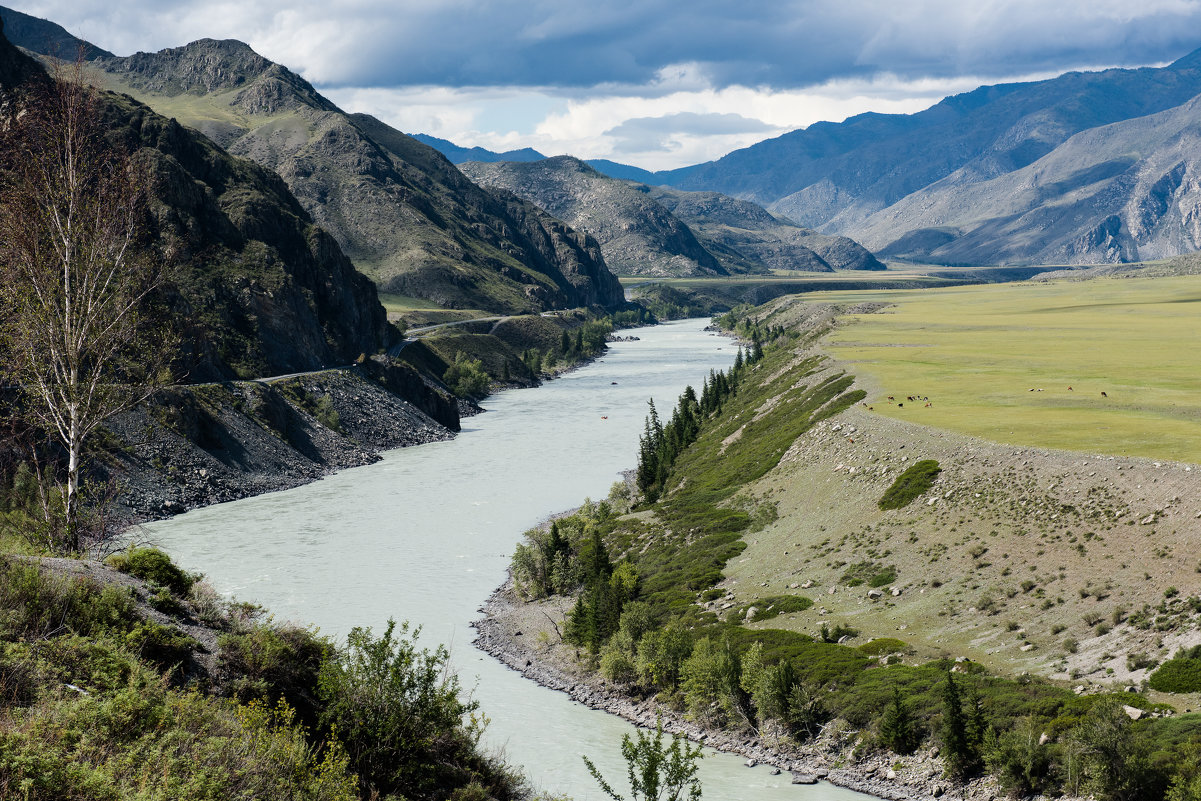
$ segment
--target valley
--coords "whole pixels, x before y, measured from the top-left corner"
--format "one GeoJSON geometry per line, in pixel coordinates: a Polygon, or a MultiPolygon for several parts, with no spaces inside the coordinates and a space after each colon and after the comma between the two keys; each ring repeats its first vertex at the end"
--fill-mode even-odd
{"type": "MultiPolygon", "coordinates": [[[[880,71],[865,44],[852,71],[790,86],[724,84],[719,62],[659,62],[641,89],[629,77],[655,60],[618,49],[602,84],[580,78],[592,31],[540,67],[538,87],[501,85],[477,70],[506,42],[484,37],[462,63],[479,85],[387,85],[389,74],[421,74],[462,42],[440,32],[437,53],[399,35],[355,78],[341,36],[373,48],[374,21],[307,29],[290,43],[262,32],[292,25],[289,9],[231,39],[228,27],[167,41],[195,24],[187,14],[125,57],[32,14],[0,7],[0,798],[133,800],[271,798],[455,801],[576,801],[621,796],[596,775],[636,777],[635,726],[693,740],[706,798],[821,801],[1059,797],[1075,801],[1201,800],[1201,353],[1200,49],[1146,66],[994,72],[989,86],[962,72],[880,71]],[[941,93],[942,101],[784,127],[824,92],[941,93]],[[654,170],[642,158],[679,165],[704,136],[729,145],[712,161],[654,170]],[[604,157],[543,156],[564,140],[604,157]]],[[[518,33],[531,55],[565,23],[551,13],[518,33]]],[[[132,19],[106,10],[78,31],[109,37],[132,19]]]]}

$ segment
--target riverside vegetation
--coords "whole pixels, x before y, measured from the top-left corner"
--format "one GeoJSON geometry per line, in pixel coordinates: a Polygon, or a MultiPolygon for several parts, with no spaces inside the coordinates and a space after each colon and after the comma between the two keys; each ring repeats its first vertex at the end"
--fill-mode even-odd
{"type": "MultiPolygon", "coordinates": [[[[764,620],[802,617],[815,601],[795,591],[750,598],[744,589],[735,604],[725,576],[750,539],[777,522],[777,502],[752,491],[802,435],[861,402],[866,394],[832,362],[810,348],[829,327],[773,322],[774,308],[731,312],[720,323],[754,342],[749,356],[707,379],[700,395],[687,388],[666,425],[652,406],[631,485],[617,484],[608,498],[528,533],[513,557],[514,589],[531,603],[562,594],[573,598],[560,633],[583,669],[595,672],[627,695],[649,698],[709,728],[737,731],[788,750],[841,730],[850,761],[878,752],[893,752],[898,772],[906,755],[917,751],[940,756],[946,776],[959,783],[989,776],[1010,795],[1090,793],[1101,799],[1195,799],[1201,791],[1201,715],[1169,714],[1172,707],[1135,688],[1102,688],[1086,694],[1029,673],[1006,675],[973,661],[946,657],[914,661],[911,645],[893,636],[864,640],[853,626],[831,620],[813,634],[763,624],[764,620]]],[[[879,495],[879,507],[904,510],[927,492],[941,470],[938,460],[918,460],[879,495]]],[[[1197,692],[1201,653],[1184,649],[1152,675],[1150,689],[1197,692]]],[[[867,561],[841,567],[846,587],[867,584],[877,596],[899,577],[878,545],[867,561]]]]}

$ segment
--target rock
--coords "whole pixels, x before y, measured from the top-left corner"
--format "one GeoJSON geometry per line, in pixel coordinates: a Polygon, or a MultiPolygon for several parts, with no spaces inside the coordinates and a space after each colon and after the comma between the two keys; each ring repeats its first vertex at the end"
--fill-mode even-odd
{"type": "Polygon", "coordinates": [[[825,768],[819,768],[814,771],[814,775],[816,775],[819,779],[823,779],[829,777],[829,770],[825,768]]]}
{"type": "Polygon", "coordinates": [[[1144,714],[1144,710],[1127,705],[1123,705],[1123,711],[1133,720],[1139,720],[1144,714]]]}
{"type": "Polygon", "coordinates": [[[1046,744],[1050,739],[1049,735],[1045,732],[1040,735],[1039,741],[1039,745],[1042,746],[1046,744]]]}
{"type": "Polygon", "coordinates": [[[867,598],[875,600],[883,597],[884,593],[879,589],[872,588],[874,589],[869,590],[867,594],[867,598]]]}
{"type": "Polygon", "coordinates": [[[753,759],[747,759],[745,763],[744,763],[746,767],[751,768],[755,767],[758,763],[753,759]]]}
{"type": "MultiPolygon", "coordinates": [[[[806,589],[811,588],[814,584],[813,580],[808,580],[801,584],[801,588],[806,589]]],[[[1199,513],[1198,517],[1201,517],[1201,513],[1199,513]]]]}
{"type": "Polygon", "coordinates": [[[1028,652],[1034,650],[1036,646],[1032,643],[1026,643],[1020,647],[1020,651],[1024,652],[1028,652]]]}
{"type": "Polygon", "coordinates": [[[940,785],[936,785],[931,788],[930,793],[933,797],[937,798],[942,796],[945,792],[945,788],[940,785]]]}
{"type": "Polygon", "coordinates": [[[827,590],[828,594],[834,594],[838,591],[836,586],[832,586],[827,590]]]}
{"type": "Polygon", "coordinates": [[[789,589],[796,589],[800,587],[799,583],[793,582],[788,585],[789,589]]]}
{"type": "Polygon", "coordinates": [[[891,587],[890,592],[891,596],[895,597],[899,597],[902,593],[902,588],[898,587],[891,587]]]}
{"type": "Polygon", "coordinates": [[[812,785],[818,783],[818,778],[815,774],[793,772],[792,775],[791,784],[798,785],[812,785]]]}
{"type": "Polygon", "coordinates": [[[894,780],[898,777],[894,769],[889,769],[886,774],[886,778],[889,780],[894,780]]]}
{"type": "Polygon", "coordinates": [[[757,607],[751,606],[747,611],[745,615],[745,620],[748,622],[752,622],[755,618],[759,611],[757,607]]]}
{"type": "Polygon", "coordinates": [[[770,775],[774,775],[773,776],[782,774],[781,773],[781,769],[777,767],[773,767],[771,771],[770,770],[770,775]]]}

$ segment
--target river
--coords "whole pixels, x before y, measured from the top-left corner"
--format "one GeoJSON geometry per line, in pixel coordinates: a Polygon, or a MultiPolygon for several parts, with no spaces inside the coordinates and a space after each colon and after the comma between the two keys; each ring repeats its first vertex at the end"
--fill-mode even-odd
{"type": "MultiPolygon", "coordinates": [[[[737,350],[730,340],[702,331],[707,321],[691,320],[625,332],[640,341],[612,343],[605,357],[538,388],[503,392],[486,400],[487,413],[464,420],[461,434],[455,440],[390,451],[377,464],[345,471],[299,488],[199,509],[145,526],[144,534],[188,570],[202,571],[219,591],[265,606],[279,619],[313,624],[341,641],[352,626],[382,627],[389,617],[423,626],[423,643],[446,643],[461,679],[491,719],[485,741],[524,769],[535,786],[582,801],[603,799],[580,758],[587,753],[620,791],[626,776],[618,744],[631,725],[532,683],[472,647],[470,624],[489,595],[505,578],[508,560],[523,532],[551,514],[576,506],[586,497],[604,498],[621,470],[633,465],[650,396],[666,418],[687,383],[698,390],[709,370],[729,367],[737,350]]],[[[700,770],[705,798],[714,801],[847,801],[870,798],[825,783],[811,787],[791,786],[788,775],[772,776],[766,767],[746,768],[740,758],[707,750],[700,770]]]]}

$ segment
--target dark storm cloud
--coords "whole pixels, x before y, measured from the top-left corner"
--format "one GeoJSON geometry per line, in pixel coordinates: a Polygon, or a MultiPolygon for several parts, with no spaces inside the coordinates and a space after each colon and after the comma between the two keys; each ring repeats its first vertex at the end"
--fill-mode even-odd
{"type": "Polygon", "coordinates": [[[27,12],[49,17],[102,46],[121,53],[176,45],[203,36],[240,38],[313,79],[329,85],[386,86],[411,85],[585,87],[607,84],[645,85],[669,65],[696,64],[713,86],[741,85],[787,88],[888,71],[903,79],[965,75],[1006,76],[1058,70],[1081,65],[1139,64],[1173,60],[1201,44],[1201,3],[1196,0],[1151,0],[1137,4],[1109,0],[997,1],[751,0],[732,2],[661,0],[387,0],[335,2],[241,3],[192,0],[132,0],[118,4],[97,0],[29,0],[13,4],[27,12]]]}

